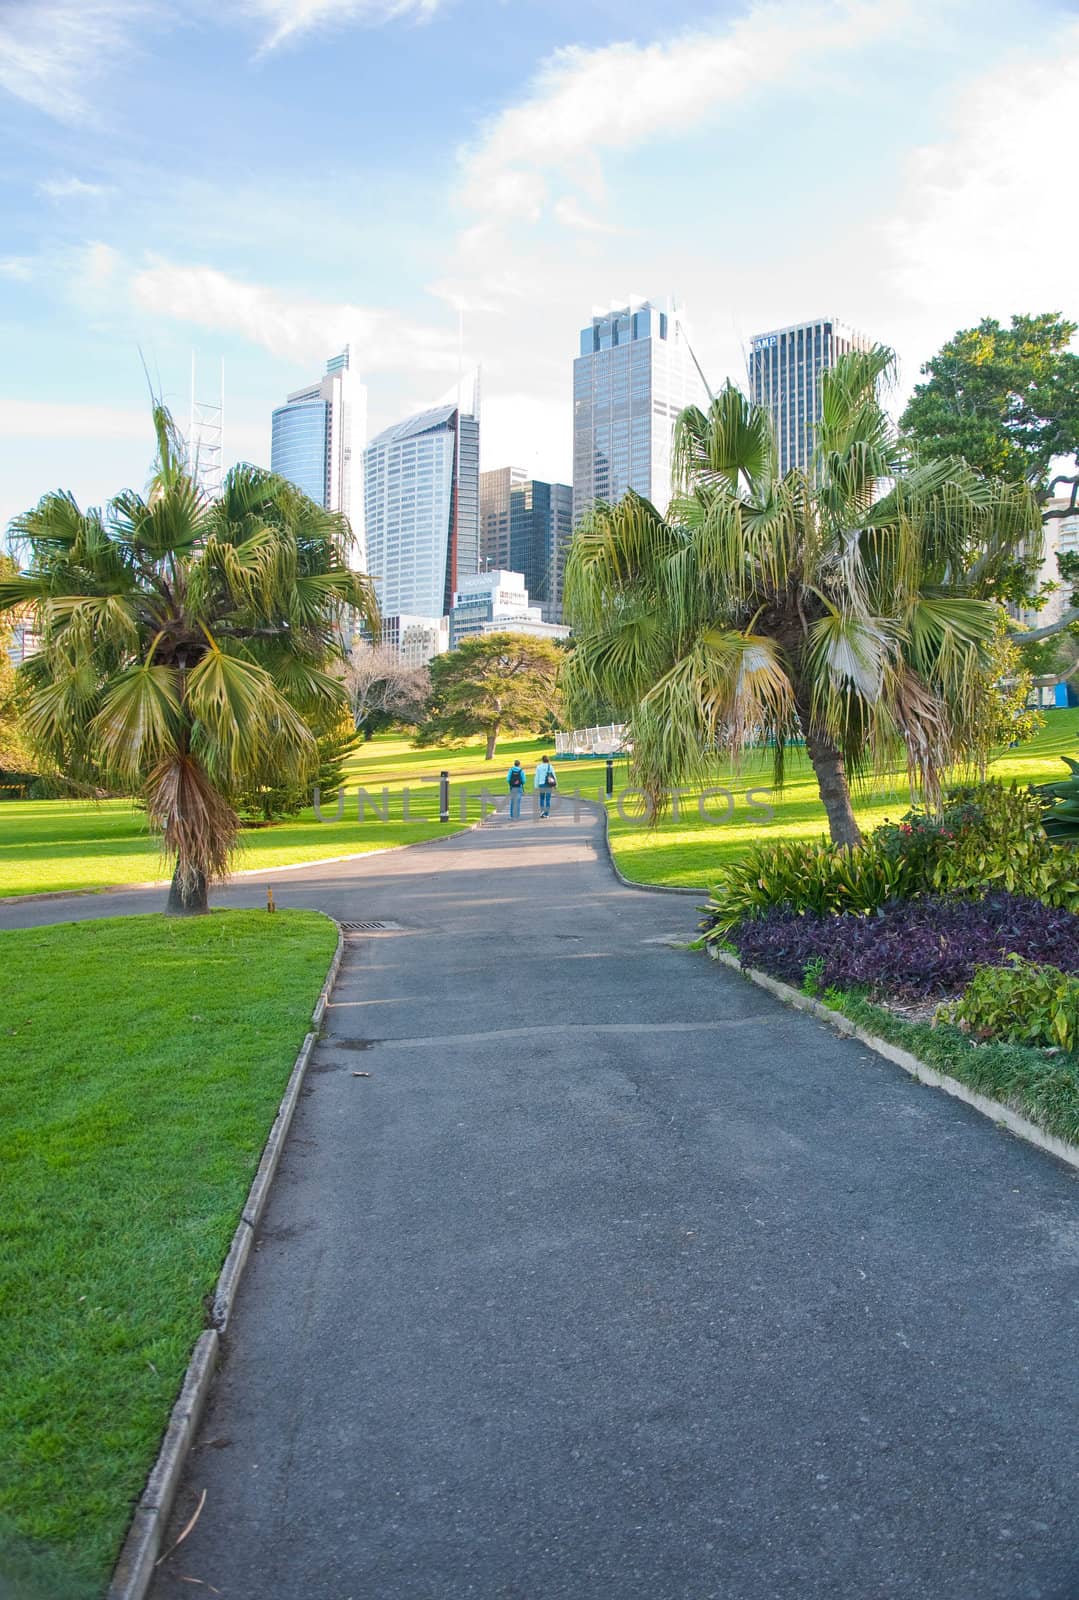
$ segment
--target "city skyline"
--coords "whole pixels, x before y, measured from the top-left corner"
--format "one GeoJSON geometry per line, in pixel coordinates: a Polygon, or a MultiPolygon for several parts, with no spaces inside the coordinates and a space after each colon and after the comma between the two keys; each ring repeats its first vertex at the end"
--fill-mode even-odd
{"type": "Polygon", "coordinates": [[[929,23],[901,0],[799,0],[705,6],[672,0],[661,19],[641,0],[498,4],[496,0],[245,0],[213,9],[196,0],[166,10],[127,0],[11,0],[0,23],[0,121],[9,158],[1,175],[0,315],[6,358],[0,380],[0,525],[57,486],[91,505],[148,479],[153,450],[146,376],[184,424],[192,350],[202,373],[227,368],[226,458],[269,463],[270,410],[350,342],[370,393],[372,434],[436,402],[462,364],[485,366],[484,469],[515,463],[537,481],[568,482],[573,468],[565,370],[592,304],[674,294],[691,313],[694,347],[711,387],[744,375],[750,337],[830,307],[899,351],[898,410],[924,361],[958,328],[1021,311],[1076,310],[1072,268],[1079,220],[1062,200],[1054,153],[1070,147],[1079,19],[1063,2],[944,0],[929,23]],[[1035,251],[1007,216],[1039,218],[1053,242],[1035,251]],[[168,159],[147,128],[177,129],[168,159]]]}

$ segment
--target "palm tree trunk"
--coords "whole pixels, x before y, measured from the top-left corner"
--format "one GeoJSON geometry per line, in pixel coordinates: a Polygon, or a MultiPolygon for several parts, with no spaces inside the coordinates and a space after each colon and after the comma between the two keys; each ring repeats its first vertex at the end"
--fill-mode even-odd
{"type": "Polygon", "coordinates": [[[842,756],[831,741],[806,734],[806,750],[816,776],[821,797],[828,819],[832,843],[852,847],[861,846],[864,841],[852,808],[849,787],[842,756]]]}
{"type": "Polygon", "coordinates": [[[179,867],[176,867],[171,884],[166,909],[166,915],[184,916],[205,914],[209,913],[208,898],[208,884],[205,874],[196,871],[193,881],[185,882],[181,879],[179,867]]]}

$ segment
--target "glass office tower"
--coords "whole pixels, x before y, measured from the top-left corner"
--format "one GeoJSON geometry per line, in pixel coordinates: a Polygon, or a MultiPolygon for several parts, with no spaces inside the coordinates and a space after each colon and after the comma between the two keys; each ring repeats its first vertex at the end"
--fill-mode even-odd
{"type": "Polygon", "coordinates": [[[521,469],[511,467],[480,473],[481,566],[486,570],[511,570],[523,574],[530,599],[540,605],[545,622],[560,622],[562,605],[562,578],[565,556],[572,530],[572,490],[569,485],[532,479],[521,469]]]}
{"type": "Polygon", "coordinates": [[[448,616],[459,579],[479,571],[479,418],[445,404],[412,417],[381,432],[364,451],[365,518],[369,568],[383,614],[433,618],[448,616]]]}
{"type": "Polygon", "coordinates": [[[820,415],[820,374],[851,349],[869,349],[872,342],[836,318],[824,318],[754,336],[750,342],[749,367],[749,398],[772,412],[781,475],[794,467],[809,471],[816,450],[816,430],[820,415]]]}
{"type": "Polygon", "coordinates": [[[675,421],[685,405],[706,403],[706,394],[693,365],[681,321],[675,309],[662,310],[645,300],[596,316],[580,336],[580,353],[574,362],[573,520],[575,524],[597,499],[614,503],[630,487],[665,511],[671,495],[671,445],[675,421]]]}
{"type": "Polygon", "coordinates": [[[349,346],[328,361],[324,378],[287,396],[286,404],[272,412],[271,470],[288,479],[317,503],[348,516],[357,543],[352,562],[362,570],[365,566],[362,486],[358,478],[366,429],[366,390],[351,367],[349,346]]]}

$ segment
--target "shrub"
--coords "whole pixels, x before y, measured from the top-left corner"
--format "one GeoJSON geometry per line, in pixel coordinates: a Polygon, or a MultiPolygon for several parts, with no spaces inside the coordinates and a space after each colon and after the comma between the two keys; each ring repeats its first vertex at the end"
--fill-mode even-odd
{"type": "Polygon", "coordinates": [[[1064,756],[1064,761],[1070,770],[1071,776],[1067,779],[1032,787],[1031,794],[1037,797],[1042,807],[1042,825],[1047,836],[1054,841],[1073,841],[1079,839],[1079,761],[1064,756]]]}
{"type": "Polygon", "coordinates": [[[871,842],[857,851],[824,843],[781,842],[756,846],[728,868],[707,904],[707,942],[722,937],[730,928],[779,906],[795,912],[829,913],[847,911],[868,911],[911,893],[915,879],[912,865],[903,857],[890,858],[871,842]]]}
{"type": "Polygon", "coordinates": [[[979,966],[967,990],[955,1006],[948,1008],[947,1019],[955,1021],[979,1039],[1045,1047],[1057,1047],[1073,1053],[1079,1046],[1079,980],[1053,965],[1034,965],[1013,954],[1008,965],[979,966]]]}
{"type": "Polygon", "coordinates": [[[1002,966],[1013,952],[1032,961],[1052,961],[1067,970],[1079,972],[1079,915],[1046,906],[1034,898],[997,892],[980,899],[951,896],[931,896],[896,904],[872,915],[800,915],[778,908],[739,924],[729,935],[742,961],[799,986],[809,973],[815,988],[863,989],[910,999],[953,993],[969,982],[979,966],[1002,966]]]}
{"type": "Polygon", "coordinates": [[[968,896],[994,889],[1034,895],[1049,905],[1079,911],[1079,849],[1051,843],[1042,826],[1042,806],[1036,795],[992,781],[950,791],[940,818],[912,809],[898,824],[887,822],[875,829],[861,849],[853,851],[824,842],[810,845],[792,842],[758,845],[727,869],[707,905],[706,943],[744,921],[780,907],[799,913],[864,912],[922,894],[947,893],[968,896]]]}
{"type": "Polygon", "coordinates": [[[1036,795],[993,780],[974,788],[952,791],[950,802],[976,805],[981,821],[958,832],[946,850],[942,851],[930,870],[928,887],[942,892],[973,893],[995,888],[1035,896],[1049,905],[1079,910],[1079,855],[1071,845],[1053,845],[1042,827],[1042,807],[1036,795]]]}

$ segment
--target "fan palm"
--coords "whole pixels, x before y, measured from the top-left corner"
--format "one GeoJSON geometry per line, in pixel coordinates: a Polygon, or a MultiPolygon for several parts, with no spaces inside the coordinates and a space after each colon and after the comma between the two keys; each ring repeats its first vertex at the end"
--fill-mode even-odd
{"type": "Polygon", "coordinates": [[[576,640],[566,671],[568,695],[619,706],[632,722],[634,778],[657,816],[672,785],[704,779],[718,751],[737,757],[748,743],[773,741],[778,787],[788,741],[802,734],[835,842],[852,846],[861,840],[850,797],[850,777],[884,769],[904,748],[913,778],[932,802],[946,768],[972,748],[985,677],[981,669],[1000,609],[989,598],[1002,574],[1029,556],[1039,514],[1028,488],[988,482],[957,461],[920,462],[904,457],[879,396],[891,369],[892,353],[879,347],[847,356],[822,376],[818,450],[813,471],[778,474],[770,416],[728,384],[705,413],[691,407],[679,417],[674,444],[679,489],[666,517],[632,491],[616,505],[598,505],[577,531],[567,563],[564,598],[576,640]]]}
{"type": "Polygon", "coordinates": [[[329,670],[342,651],[342,626],[350,607],[378,626],[369,580],[348,567],[349,525],[273,474],[242,465],[227,473],[220,499],[209,500],[187,473],[183,448],[165,408],[154,407],[158,462],[149,492],[121,492],[104,512],[81,510],[69,493],[52,493],[11,525],[19,549],[28,559],[25,573],[0,583],[0,610],[31,602],[37,609],[42,648],[20,669],[26,729],[34,742],[65,774],[139,794],[175,868],[167,908],[176,914],[206,911],[208,884],[226,875],[237,837],[236,799],[253,773],[271,770],[293,781],[305,781],[316,765],[316,744],[303,716],[345,701],[343,682],[329,670]]]}

